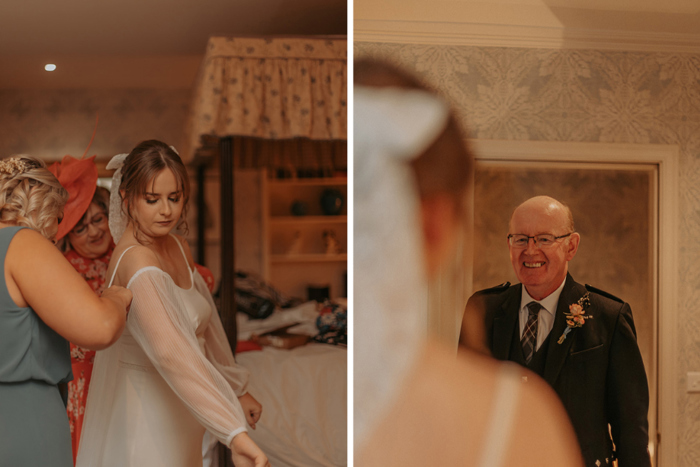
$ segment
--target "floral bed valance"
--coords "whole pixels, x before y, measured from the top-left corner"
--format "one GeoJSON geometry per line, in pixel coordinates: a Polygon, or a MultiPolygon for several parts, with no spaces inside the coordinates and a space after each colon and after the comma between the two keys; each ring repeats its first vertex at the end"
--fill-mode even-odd
{"type": "Polygon", "coordinates": [[[212,37],[209,41],[196,85],[188,127],[188,149],[184,156],[189,162],[200,145],[201,135],[219,136],[246,136],[273,139],[285,139],[301,137],[317,140],[342,140],[347,138],[347,42],[345,38],[264,38],[212,37]]]}

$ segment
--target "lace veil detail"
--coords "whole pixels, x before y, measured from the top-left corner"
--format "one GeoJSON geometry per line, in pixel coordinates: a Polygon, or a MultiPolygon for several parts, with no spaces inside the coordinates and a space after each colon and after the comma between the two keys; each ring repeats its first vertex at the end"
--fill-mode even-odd
{"type": "Polygon", "coordinates": [[[362,337],[362,345],[354,346],[354,366],[363,370],[354,375],[354,420],[355,442],[361,444],[390,405],[406,374],[417,358],[417,354],[426,336],[427,282],[425,275],[418,192],[410,161],[427,149],[446,126],[449,115],[449,106],[436,96],[420,90],[356,86],[354,92],[354,259],[355,276],[354,334],[362,337]]]}
{"type": "Polygon", "coordinates": [[[122,208],[122,200],[119,192],[119,188],[121,184],[122,176],[122,168],[124,161],[128,154],[125,153],[114,156],[106,166],[108,170],[116,169],[113,175],[110,193],[109,220],[109,227],[114,243],[118,243],[126,228],[127,222],[127,217],[122,208]]]}

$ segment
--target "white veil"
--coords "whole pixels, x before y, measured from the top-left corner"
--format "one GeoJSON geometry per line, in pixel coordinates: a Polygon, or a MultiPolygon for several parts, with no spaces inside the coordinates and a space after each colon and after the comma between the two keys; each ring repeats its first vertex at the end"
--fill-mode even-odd
{"type": "Polygon", "coordinates": [[[114,156],[105,167],[109,170],[117,169],[113,174],[110,192],[109,223],[109,227],[114,243],[117,244],[121,238],[127,226],[127,219],[122,209],[122,202],[119,190],[121,184],[123,163],[128,154],[128,152],[114,156]]]}
{"type": "Polygon", "coordinates": [[[446,126],[449,113],[449,106],[437,97],[425,91],[396,88],[375,88],[355,86],[354,98],[354,337],[354,428],[356,445],[361,445],[390,404],[426,338],[427,292],[418,194],[410,161],[428,148],[446,126]]]}

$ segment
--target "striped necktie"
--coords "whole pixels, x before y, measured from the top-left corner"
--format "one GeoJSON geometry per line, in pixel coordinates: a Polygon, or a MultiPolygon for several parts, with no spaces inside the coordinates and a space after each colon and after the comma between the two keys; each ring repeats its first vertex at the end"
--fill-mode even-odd
{"type": "Polygon", "coordinates": [[[542,305],[534,301],[527,304],[528,312],[528,319],[525,326],[521,340],[521,344],[526,363],[529,364],[534,354],[537,342],[538,315],[542,305]]]}

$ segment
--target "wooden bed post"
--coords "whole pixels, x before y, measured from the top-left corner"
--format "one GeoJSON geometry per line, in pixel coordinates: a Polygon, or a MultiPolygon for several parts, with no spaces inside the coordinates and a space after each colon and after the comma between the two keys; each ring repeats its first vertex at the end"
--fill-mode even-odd
{"type": "MultiPolygon", "coordinates": [[[[237,333],[234,288],[235,275],[234,254],[234,183],[233,142],[231,137],[222,137],[219,143],[220,197],[220,205],[221,233],[220,237],[221,255],[220,312],[223,326],[234,354],[236,349],[237,339],[237,333]]],[[[230,450],[220,444],[219,455],[219,466],[224,467],[233,467],[230,450]]]]}
{"type": "Polygon", "coordinates": [[[196,175],[195,173],[197,188],[196,201],[197,215],[197,243],[196,247],[197,255],[197,262],[202,265],[206,266],[206,243],[205,238],[206,216],[205,185],[206,181],[205,176],[207,164],[205,160],[200,160],[196,167],[196,175]]]}
{"type": "Polygon", "coordinates": [[[235,275],[234,246],[234,184],[233,141],[231,137],[225,137],[220,140],[220,152],[221,202],[221,275],[220,298],[221,308],[220,312],[223,325],[234,354],[237,342],[237,333],[234,288],[235,275]]]}

